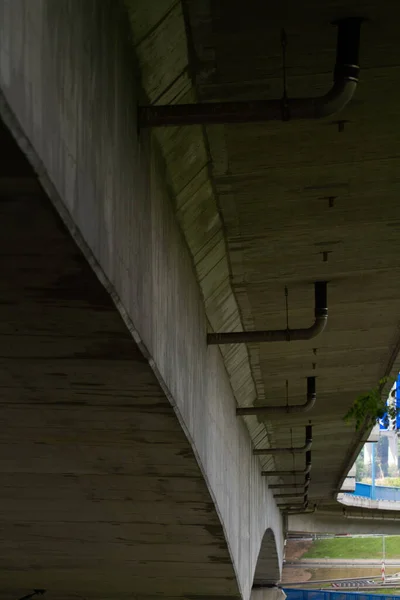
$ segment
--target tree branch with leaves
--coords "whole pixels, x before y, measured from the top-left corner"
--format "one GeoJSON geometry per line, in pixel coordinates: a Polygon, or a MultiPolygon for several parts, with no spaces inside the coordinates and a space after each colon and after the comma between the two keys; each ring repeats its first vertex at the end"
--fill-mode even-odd
{"type": "MultiPolygon", "coordinates": [[[[384,377],[379,381],[378,385],[367,392],[360,394],[355,400],[353,404],[344,417],[344,421],[348,423],[354,421],[356,430],[360,429],[364,423],[368,426],[374,425],[378,419],[382,419],[386,413],[390,420],[395,419],[397,415],[397,411],[396,404],[387,403],[387,400],[382,398],[384,386],[388,383],[393,383],[396,379],[389,377],[384,377]]],[[[395,390],[391,392],[392,398],[395,394],[395,390]]]]}

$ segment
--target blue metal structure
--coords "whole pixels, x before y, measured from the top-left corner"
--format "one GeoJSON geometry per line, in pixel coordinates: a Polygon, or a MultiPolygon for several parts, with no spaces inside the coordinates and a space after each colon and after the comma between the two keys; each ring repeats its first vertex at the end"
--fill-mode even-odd
{"type": "MultiPolygon", "coordinates": [[[[399,372],[396,382],[395,398],[396,402],[396,410],[395,429],[400,431],[400,374],[399,372]]],[[[386,412],[382,418],[383,419],[379,419],[379,424],[380,430],[388,430],[390,426],[390,421],[386,412]]]]}
{"type": "Polygon", "coordinates": [[[378,594],[366,594],[362,592],[344,592],[325,590],[320,590],[283,588],[283,590],[287,596],[288,600],[400,600],[400,596],[396,595],[378,594]]]}
{"type": "Polygon", "coordinates": [[[380,486],[375,486],[363,483],[356,482],[355,490],[351,495],[358,496],[368,498],[374,500],[385,500],[395,502],[400,502],[400,488],[396,487],[380,486]]]}
{"type": "Polygon", "coordinates": [[[371,492],[370,498],[375,499],[376,499],[375,492],[376,467],[375,458],[375,445],[373,442],[372,446],[371,459],[371,492]]]}
{"type": "Polygon", "coordinates": [[[395,395],[396,399],[396,408],[397,412],[396,417],[396,429],[399,430],[400,428],[400,377],[400,372],[399,374],[396,381],[396,391],[395,395]]]}

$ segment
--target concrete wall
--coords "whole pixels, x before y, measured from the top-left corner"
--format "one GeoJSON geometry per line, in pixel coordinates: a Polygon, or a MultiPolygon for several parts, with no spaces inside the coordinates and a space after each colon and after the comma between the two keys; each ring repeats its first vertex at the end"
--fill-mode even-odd
{"type": "Polygon", "coordinates": [[[156,145],[148,133],[137,136],[135,108],[140,94],[124,15],[117,2],[88,0],[0,0],[0,78],[2,115],[29,156],[53,202],[113,298],[162,383],[194,448],[223,524],[243,596],[248,599],[264,531],[271,527],[276,537],[278,558],[281,565],[283,544],[281,516],[265,481],[261,478],[258,460],[252,456],[249,434],[235,414],[235,402],[218,349],[206,347],[206,322],[203,305],[190,258],[175,219],[156,145]]]}

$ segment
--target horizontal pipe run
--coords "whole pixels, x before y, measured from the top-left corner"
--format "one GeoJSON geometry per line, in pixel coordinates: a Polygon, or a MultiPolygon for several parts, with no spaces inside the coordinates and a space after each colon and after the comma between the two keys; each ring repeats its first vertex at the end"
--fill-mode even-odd
{"type": "Polygon", "coordinates": [[[173,126],[177,127],[199,125],[214,125],[247,123],[271,121],[284,121],[306,119],[313,120],[327,117],[340,111],[350,102],[357,88],[357,81],[348,79],[335,82],[327,94],[319,98],[289,98],[285,103],[280,99],[241,101],[228,101],[204,103],[159,105],[151,105],[138,108],[138,123],[140,128],[168,127],[173,126]]]}
{"type": "Polygon", "coordinates": [[[293,509],[307,509],[308,505],[308,500],[307,496],[304,496],[304,501],[301,503],[287,503],[289,502],[283,503],[277,503],[278,508],[281,510],[285,511],[293,509]]]}
{"type": "Polygon", "coordinates": [[[304,492],[295,492],[291,493],[284,493],[274,494],[274,498],[289,498],[302,497],[304,496],[304,492]]]}
{"type": "Polygon", "coordinates": [[[311,469],[311,464],[306,466],[304,470],[289,470],[267,471],[263,471],[261,472],[262,476],[269,477],[273,477],[277,476],[281,477],[286,476],[294,476],[306,474],[310,473],[311,469]]]}
{"type": "Polygon", "coordinates": [[[316,377],[307,377],[307,390],[306,403],[299,405],[280,405],[276,406],[264,405],[245,407],[237,407],[236,412],[237,416],[256,415],[265,416],[269,417],[295,413],[302,413],[307,412],[313,408],[316,402],[316,377]]]}
{"type": "Polygon", "coordinates": [[[316,504],[310,511],[308,508],[308,503],[307,501],[307,506],[303,506],[303,510],[302,510],[297,507],[288,508],[287,510],[284,510],[286,516],[287,515],[310,514],[312,514],[316,512],[316,504]]]}
{"type": "MultiPolygon", "coordinates": [[[[310,483],[310,474],[312,462],[311,457],[312,427],[310,424],[306,426],[306,434],[305,447],[307,447],[306,452],[306,464],[304,472],[305,476],[303,484],[297,484],[295,483],[287,484],[288,487],[296,491],[274,493],[274,498],[291,498],[291,499],[303,497],[303,507],[307,508],[308,504],[308,490],[310,483]],[[296,490],[300,489],[303,491],[297,492],[296,490]]],[[[277,489],[282,487],[282,484],[276,484],[269,486],[272,489],[277,489]]],[[[276,470],[275,472],[269,472],[277,474],[276,470]]],[[[268,472],[262,472],[263,475],[268,472]]]]}
{"type": "Polygon", "coordinates": [[[300,447],[291,447],[258,449],[254,449],[253,452],[254,455],[266,455],[289,454],[300,454],[305,452],[311,449],[312,445],[312,426],[307,424],[306,429],[305,444],[300,447]]]}
{"type": "Polygon", "coordinates": [[[300,447],[291,447],[279,448],[257,449],[253,450],[253,455],[266,455],[287,454],[301,454],[305,452],[310,449],[311,449],[312,445],[312,441],[309,441],[304,445],[300,447]]]}
{"type": "MultiPolygon", "coordinates": [[[[287,510],[300,510],[300,513],[301,512],[305,511],[308,507],[309,503],[308,498],[308,493],[304,495],[304,500],[301,504],[295,503],[287,503],[287,508],[283,510],[289,511],[287,510]]],[[[283,506],[280,506],[281,510],[283,509],[283,506]]],[[[314,509],[316,505],[314,503],[314,509]]]]}
{"type": "Polygon", "coordinates": [[[327,117],[342,110],[352,98],[357,87],[359,72],[359,53],[360,33],[362,18],[347,18],[336,22],[338,30],[337,37],[336,62],[334,72],[334,83],[330,90],[324,95],[319,97],[291,98],[234,102],[223,102],[174,105],[155,105],[138,108],[138,127],[155,127],[246,123],[251,122],[261,122],[275,120],[288,121],[294,119],[317,119],[327,117]]]}
{"type": "MultiPolygon", "coordinates": [[[[288,489],[293,489],[293,491],[291,492],[287,492],[279,493],[273,492],[274,496],[277,497],[290,497],[296,494],[302,495],[308,488],[310,483],[310,478],[306,478],[310,476],[307,474],[304,482],[303,483],[295,484],[295,486],[294,487],[292,483],[292,486],[287,488],[288,489]],[[304,491],[301,493],[296,491],[301,488],[304,491]]],[[[269,485],[268,487],[271,489],[277,489],[281,486],[277,485],[269,485]]]]}
{"type": "Polygon", "coordinates": [[[318,281],[314,283],[315,306],[314,311],[315,319],[313,324],[308,328],[276,330],[211,333],[207,333],[207,343],[210,345],[218,345],[242,343],[253,343],[303,341],[311,339],[322,333],[326,326],[328,317],[327,298],[327,282],[323,281],[318,281]]]}
{"type": "Polygon", "coordinates": [[[310,475],[312,464],[311,455],[311,451],[309,450],[306,452],[305,467],[303,470],[288,470],[266,471],[261,471],[262,476],[270,477],[275,476],[284,476],[289,475],[294,476],[302,474],[306,475],[305,481],[310,479],[309,473],[310,475]]]}
{"type": "Polygon", "coordinates": [[[254,455],[267,455],[290,454],[301,454],[312,447],[312,441],[306,445],[301,447],[289,448],[291,447],[285,448],[277,448],[259,449],[255,449],[253,452],[254,455]]]}
{"type": "Polygon", "coordinates": [[[269,489],[283,489],[290,488],[297,489],[302,488],[304,487],[304,483],[281,483],[277,484],[270,484],[268,485],[269,489]]]}

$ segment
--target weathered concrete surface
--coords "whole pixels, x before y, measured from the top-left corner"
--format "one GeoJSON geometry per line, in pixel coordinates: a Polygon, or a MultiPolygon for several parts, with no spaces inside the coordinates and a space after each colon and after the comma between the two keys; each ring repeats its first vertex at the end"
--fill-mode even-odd
{"type": "MultiPolygon", "coordinates": [[[[190,252],[203,298],[210,329],[217,331],[243,330],[242,321],[237,301],[233,291],[223,223],[212,174],[214,156],[210,152],[209,145],[203,126],[189,127],[178,127],[154,130],[154,135],[159,143],[166,167],[166,177],[172,196],[175,211],[190,252]]],[[[180,1],[170,0],[152,1],[151,5],[141,0],[125,0],[130,20],[132,39],[141,73],[141,78],[147,104],[190,103],[198,101],[189,58],[190,41],[187,37],[187,27],[185,23],[185,5],[180,1]]],[[[257,396],[246,344],[220,347],[238,404],[252,404],[257,396]]],[[[266,426],[253,417],[245,420],[254,441],[268,444],[266,426]]],[[[261,459],[267,469],[274,469],[274,460],[272,456],[261,459]]],[[[218,133],[221,128],[217,127],[212,130],[218,133]]]]}
{"type": "Polygon", "coordinates": [[[74,243],[29,169],[8,142],[0,127],[0,249],[1,281],[0,337],[2,344],[0,363],[1,400],[0,463],[1,480],[0,513],[2,583],[0,598],[19,598],[33,588],[46,588],[51,598],[118,598],[159,596],[184,597],[217,595],[240,598],[237,582],[224,531],[193,450],[151,367],[131,336],[109,296],[74,243]]]}
{"type": "MultiPolygon", "coordinates": [[[[219,351],[205,348],[206,318],[191,260],[176,223],[156,145],[148,134],[137,138],[135,113],[138,91],[125,17],[116,3],[72,0],[64,2],[16,0],[1,0],[0,19],[2,114],[32,161],[42,184],[90,263],[114,300],[167,396],[195,454],[214,503],[214,509],[220,520],[236,574],[238,590],[248,598],[264,533],[269,527],[275,534],[278,562],[271,561],[271,579],[276,580],[282,555],[282,526],[280,514],[260,472],[258,460],[251,456],[251,443],[245,427],[235,416],[235,402],[219,351]]],[[[95,576],[85,583],[85,596],[99,596],[111,571],[119,594],[135,592],[135,581],[125,581],[107,562],[98,566],[95,576]]],[[[143,585],[146,580],[148,594],[183,595],[183,588],[151,587],[148,580],[149,573],[142,573],[141,594],[146,595],[143,585]]],[[[22,377],[21,395],[26,393],[34,404],[36,397],[29,392],[29,372],[22,377]]],[[[70,579],[67,567],[53,595],[63,596],[62,584],[70,579]]],[[[12,593],[18,579],[10,569],[8,592],[12,593]]],[[[23,554],[24,536],[15,539],[9,532],[10,543],[17,544],[23,554]]],[[[30,453],[27,447],[22,462],[29,472],[30,453]]],[[[44,572],[51,555],[47,554],[38,567],[44,572]]],[[[37,545],[44,544],[45,531],[38,531],[37,545]]],[[[190,594],[201,594],[194,578],[190,594]]],[[[38,463],[45,472],[46,459],[38,455],[38,463]]],[[[18,494],[18,486],[11,484],[13,500],[18,494]]],[[[49,510],[41,503],[36,516],[49,510]]],[[[231,587],[219,591],[220,595],[233,593],[231,587]]],[[[162,460],[162,451],[153,456],[156,463],[162,460]]],[[[2,511],[3,527],[10,524],[2,511]]],[[[19,554],[15,549],[14,558],[17,565],[19,554]]],[[[124,463],[128,458],[121,455],[118,460],[124,463]]],[[[81,581],[85,580],[83,559],[81,581]]],[[[30,494],[25,491],[25,508],[30,494]]],[[[113,415],[106,415],[107,424],[113,415]]],[[[219,595],[214,588],[210,595],[219,595]]]]}
{"type": "MultiPolygon", "coordinates": [[[[337,35],[331,23],[340,18],[357,15],[368,18],[362,27],[360,49],[361,80],[355,95],[344,111],[325,120],[297,120],[212,126],[206,128],[212,159],[213,182],[225,229],[232,284],[242,314],[244,329],[282,329],[289,320],[289,327],[309,327],[313,320],[313,281],[328,280],[329,321],[324,333],[311,341],[249,345],[250,360],[259,402],[273,405],[300,404],[305,402],[305,377],[317,375],[317,403],[307,415],[288,415],[269,423],[272,446],[302,445],[307,419],[313,420],[312,472],[309,493],[311,503],[322,505],[336,493],[367,435],[343,423],[343,417],[359,394],[375,387],[383,375],[398,373],[400,340],[398,322],[400,310],[399,245],[398,225],[400,221],[398,132],[394,126],[398,111],[397,95],[399,66],[398,33],[399,3],[392,0],[371,0],[365,4],[354,0],[265,2],[220,0],[185,0],[191,52],[190,62],[199,102],[276,99],[282,98],[282,70],[281,27],[287,31],[287,81],[289,98],[321,96],[332,87],[337,35]],[[288,315],[285,303],[285,285],[288,289],[288,315]],[[343,119],[344,131],[337,127],[343,119]]],[[[281,469],[293,469],[292,456],[275,458],[281,469]]],[[[296,459],[296,469],[304,467],[303,456],[296,459]]],[[[262,447],[266,441],[255,437],[255,443],[262,447]]]]}
{"type": "Polygon", "coordinates": [[[257,588],[253,589],[251,596],[251,600],[283,600],[287,597],[285,593],[282,589],[275,587],[271,588],[257,588]]]}

